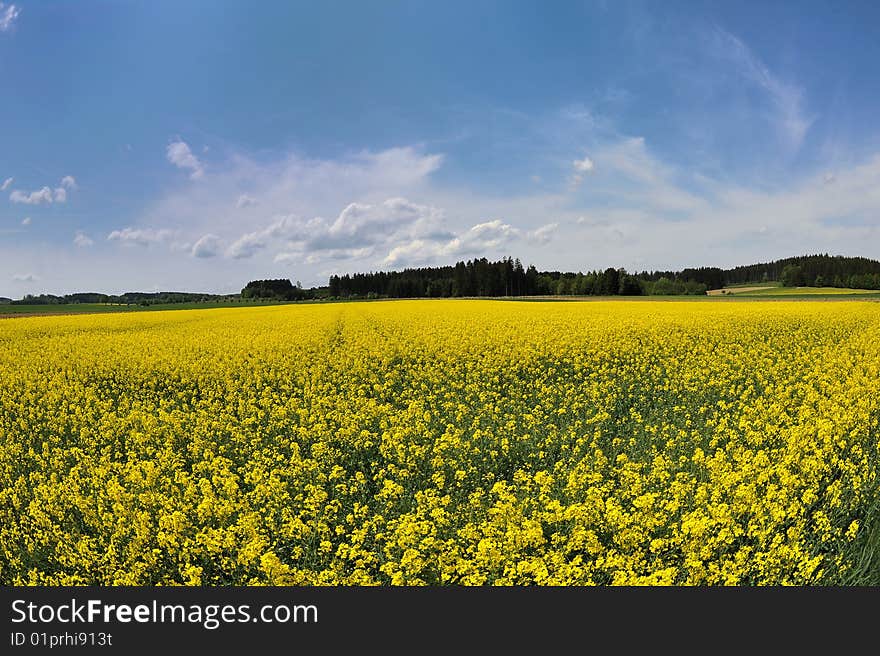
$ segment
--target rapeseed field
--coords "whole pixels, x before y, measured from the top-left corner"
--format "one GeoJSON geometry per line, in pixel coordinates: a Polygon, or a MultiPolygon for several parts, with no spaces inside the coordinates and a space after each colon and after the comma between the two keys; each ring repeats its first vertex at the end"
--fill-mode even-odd
{"type": "Polygon", "coordinates": [[[8,319],[0,322],[0,583],[34,585],[484,585],[721,585],[878,583],[880,303],[511,302],[460,300],[425,300],[8,319]]]}

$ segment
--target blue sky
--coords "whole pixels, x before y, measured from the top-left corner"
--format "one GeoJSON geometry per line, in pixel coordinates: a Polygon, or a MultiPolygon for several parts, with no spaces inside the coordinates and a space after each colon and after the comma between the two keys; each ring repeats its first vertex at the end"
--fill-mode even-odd
{"type": "Polygon", "coordinates": [[[621,265],[631,271],[706,265],[730,266],[813,252],[880,257],[880,76],[880,4],[873,2],[445,2],[310,3],[22,1],[0,3],[0,75],[5,82],[0,117],[0,295],[139,290],[238,291],[249,279],[287,277],[307,285],[325,284],[329,274],[447,263],[462,259],[513,255],[542,269],[589,270],[621,265]]]}

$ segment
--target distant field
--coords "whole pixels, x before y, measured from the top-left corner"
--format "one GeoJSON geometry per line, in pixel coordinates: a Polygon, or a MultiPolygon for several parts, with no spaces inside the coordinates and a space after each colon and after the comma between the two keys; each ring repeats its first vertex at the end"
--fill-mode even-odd
{"type": "Polygon", "coordinates": [[[859,298],[877,296],[880,292],[876,290],[836,288],[832,287],[783,287],[776,283],[758,283],[749,285],[732,285],[721,289],[708,291],[708,295],[715,297],[774,297],[778,296],[791,297],[814,297],[831,296],[838,297],[842,296],[859,298]]]}
{"type": "MultiPolygon", "coordinates": [[[[801,299],[820,300],[824,297],[842,300],[880,299],[880,291],[872,290],[809,287],[783,288],[774,283],[727,287],[723,290],[712,290],[706,295],[595,296],[578,296],[570,295],[468,298],[460,300],[485,300],[527,302],[599,302],[610,301],[614,302],[633,301],[642,302],[663,301],[686,302],[710,302],[722,300],[772,300],[776,297],[784,297],[793,300],[801,299]]],[[[292,302],[258,301],[233,301],[154,304],[145,306],[120,304],[73,304],[24,305],[0,304],[0,319],[13,317],[87,314],[104,313],[124,313],[169,310],[189,310],[223,308],[239,308],[291,304],[330,304],[358,302],[366,302],[368,299],[348,300],[324,300],[292,302]]],[[[414,299],[383,299],[395,301],[414,299]]]]}
{"type": "Polygon", "coordinates": [[[725,288],[730,289],[758,288],[781,287],[781,283],[774,281],[768,281],[770,282],[753,283],[741,283],[729,285],[725,288]]]}
{"type": "Polygon", "coordinates": [[[880,291],[863,289],[851,289],[827,287],[771,287],[761,288],[756,287],[738,292],[733,292],[740,295],[757,296],[795,296],[818,295],[831,295],[835,296],[846,295],[873,295],[880,294],[880,291]]]}
{"type": "Polygon", "coordinates": [[[34,305],[0,304],[0,318],[5,317],[23,315],[54,315],[77,314],[135,312],[166,310],[225,308],[262,306],[279,304],[274,302],[252,301],[234,301],[212,302],[203,302],[157,304],[145,306],[118,304],[91,304],[83,303],[34,305]]]}

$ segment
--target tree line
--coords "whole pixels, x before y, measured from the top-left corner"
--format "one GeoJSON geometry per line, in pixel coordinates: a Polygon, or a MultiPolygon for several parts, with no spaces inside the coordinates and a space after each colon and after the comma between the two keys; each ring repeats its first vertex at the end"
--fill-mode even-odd
{"type": "Polygon", "coordinates": [[[686,268],[681,270],[628,272],[622,268],[580,272],[539,271],[532,265],[524,267],[519,259],[507,258],[494,262],[480,258],[440,267],[407,268],[401,271],[381,271],[330,276],[327,292],[333,298],[376,298],[563,295],[704,295],[707,291],[735,284],[777,281],[789,286],[826,286],[871,289],[880,289],[880,262],[862,257],[829,256],[825,254],[801,256],[728,269],[717,267],[686,268]]]}
{"type": "Polygon", "coordinates": [[[90,293],[26,295],[22,300],[5,300],[12,304],[110,303],[145,305],[259,299],[281,301],[358,298],[479,297],[569,295],[587,296],[642,295],[698,295],[729,285],[777,281],[786,286],[833,287],[880,290],[880,261],[865,258],[818,254],[800,256],[727,269],[716,267],[685,268],[680,271],[645,271],[630,273],[621,267],[583,272],[539,271],[534,265],[524,266],[520,260],[509,257],[496,261],[479,258],[444,266],[409,268],[399,271],[381,271],[330,276],[327,287],[303,288],[298,280],[295,285],[288,279],[251,280],[238,294],[216,294],[181,292],[128,292],[118,295],[90,293]]]}
{"type": "Polygon", "coordinates": [[[880,290],[880,261],[862,257],[831,256],[827,254],[820,254],[788,258],[771,262],[738,267],[726,272],[728,284],[755,282],[780,281],[784,286],[794,287],[803,286],[829,287],[880,290]]]}
{"type": "Polygon", "coordinates": [[[518,258],[508,257],[494,262],[484,258],[458,262],[454,265],[435,267],[408,268],[401,271],[381,271],[330,276],[327,290],[331,298],[347,298],[480,297],[562,295],[594,295],[705,294],[708,287],[699,270],[690,270],[686,279],[675,273],[653,275],[653,273],[631,274],[621,267],[584,272],[539,271],[532,265],[525,267],[518,258]]]}
{"type": "Polygon", "coordinates": [[[94,292],[80,292],[63,295],[43,294],[36,295],[28,294],[21,299],[7,301],[13,305],[57,305],[86,303],[93,304],[110,304],[143,305],[206,302],[227,300],[237,298],[235,294],[223,295],[204,293],[176,292],[128,292],[117,295],[112,295],[94,292]]]}

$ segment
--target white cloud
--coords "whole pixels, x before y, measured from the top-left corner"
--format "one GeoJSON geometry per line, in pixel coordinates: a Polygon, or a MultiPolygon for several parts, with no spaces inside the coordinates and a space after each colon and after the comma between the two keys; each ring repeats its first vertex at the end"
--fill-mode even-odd
{"type": "Polygon", "coordinates": [[[411,239],[393,246],[386,257],[382,260],[382,264],[388,266],[400,266],[410,264],[423,264],[443,259],[471,255],[485,256],[521,235],[522,231],[498,219],[478,224],[446,241],[438,241],[421,238],[411,239]]]}
{"type": "Polygon", "coordinates": [[[82,248],[92,246],[94,243],[94,241],[81,231],[77,231],[73,240],[73,243],[78,247],[82,248]]]}
{"type": "Polygon", "coordinates": [[[528,239],[536,244],[545,244],[551,240],[559,227],[558,223],[554,222],[549,224],[544,225],[528,233],[528,239]]]}
{"type": "Polygon", "coordinates": [[[12,280],[18,282],[35,282],[40,280],[40,278],[34,274],[30,273],[17,273],[12,276],[12,280]]]}
{"type": "Polygon", "coordinates": [[[117,241],[124,244],[129,245],[135,244],[141,246],[145,246],[167,242],[173,237],[174,233],[171,229],[157,229],[146,228],[142,229],[127,227],[121,230],[114,230],[108,235],[107,240],[112,241],[117,241]]]}
{"type": "Polygon", "coordinates": [[[20,9],[14,4],[6,5],[0,1],[0,32],[5,32],[11,29],[13,26],[20,13],[20,9]]]}
{"type": "Polygon", "coordinates": [[[418,236],[431,240],[448,238],[449,234],[441,229],[442,212],[435,207],[417,204],[401,197],[393,197],[377,203],[349,203],[332,222],[317,216],[307,221],[293,215],[279,217],[265,228],[241,235],[227,250],[227,256],[237,259],[250,258],[263,249],[274,247],[284,255],[307,252],[315,259],[343,259],[360,256],[374,245],[384,243],[397,236],[411,238],[418,236]]]}
{"type": "Polygon", "coordinates": [[[258,252],[266,247],[266,242],[260,231],[243,235],[229,246],[227,253],[228,256],[236,259],[250,258],[258,252]]]}
{"type": "Polygon", "coordinates": [[[52,189],[47,186],[45,186],[39,190],[31,192],[25,192],[18,190],[13,190],[10,195],[10,201],[14,203],[20,203],[36,205],[45,203],[51,204],[54,198],[52,189]]]}
{"type": "Polygon", "coordinates": [[[220,238],[212,234],[206,234],[197,241],[193,246],[191,251],[192,257],[203,258],[209,258],[217,256],[220,252],[221,248],[220,243],[220,238]]]}
{"type": "MultiPolygon", "coordinates": [[[[268,223],[281,216],[334,217],[351,201],[377,206],[390,197],[420,195],[427,187],[429,175],[442,163],[442,154],[422,154],[417,148],[401,147],[376,153],[358,152],[333,160],[311,160],[292,154],[272,161],[257,161],[243,154],[236,154],[204,173],[199,184],[176,189],[160,199],[132,221],[133,226],[177,225],[182,217],[187,217],[188,238],[192,239],[209,232],[221,236],[226,243],[233,244],[244,235],[262,232],[268,223]],[[250,205],[243,211],[236,211],[243,189],[247,189],[246,197],[258,200],[257,211],[250,205]]],[[[241,246],[249,244],[254,238],[246,238],[241,246]]],[[[322,234],[331,224],[323,224],[322,234]]]]}
{"type": "Polygon", "coordinates": [[[413,240],[393,247],[383,261],[383,264],[387,266],[397,266],[403,264],[425,263],[434,259],[439,255],[439,246],[434,243],[428,242],[424,240],[413,240]]]}
{"type": "Polygon", "coordinates": [[[570,175],[568,180],[570,189],[575,189],[582,183],[585,175],[593,173],[595,169],[594,161],[585,155],[584,158],[580,160],[574,160],[572,164],[574,172],[570,175]]]}
{"type": "Polygon", "coordinates": [[[322,219],[318,218],[308,222],[304,222],[294,215],[278,217],[265,228],[242,235],[227,249],[227,256],[237,259],[244,259],[249,258],[265,248],[271,243],[281,243],[284,239],[301,240],[308,232],[309,228],[324,224],[322,219]]]}
{"type": "Polygon", "coordinates": [[[490,221],[474,225],[467,234],[474,240],[480,240],[486,243],[494,244],[509,240],[519,235],[519,230],[510,225],[505,223],[499,219],[495,219],[490,221]]]}
{"type": "Polygon", "coordinates": [[[32,220],[31,217],[25,217],[21,222],[22,227],[23,226],[27,226],[31,225],[32,220]]]}
{"type": "Polygon", "coordinates": [[[8,178],[6,178],[0,187],[0,191],[4,191],[8,189],[13,182],[14,180],[13,176],[8,178]]]}
{"type": "Polygon", "coordinates": [[[574,160],[573,163],[574,170],[579,173],[591,173],[594,169],[594,162],[590,158],[585,156],[582,160],[574,160]]]}
{"type": "Polygon", "coordinates": [[[239,209],[257,205],[257,200],[254,198],[246,194],[241,194],[238,198],[236,202],[236,207],[239,209]]]}
{"type": "Polygon", "coordinates": [[[169,162],[182,169],[187,169],[191,171],[190,178],[195,179],[203,178],[204,173],[204,169],[202,164],[198,158],[193,154],[188,144],[181,140],[170,143],[167,147],[166,155],[169,162]]]}
{"type": "MultiPolygon", "coordinates": [[[[371,256],[374,252],[373,247],[366,247],[362,248],[355,248],[333,249],[311,253],[305,257],[305,263],[312,265],[328,261],[339,261],[357,259],[362,259],[371,256]]],[[[292,262],[293,253],[282,253],[280,261],[276,256],[276,262],[292,262]]]]}
{"type": "MultiPolygon", "coordinates": [[[[64,203],[67,201],[67,191],[78,189],[75,180],[72,176],[66,176],[61,179],[60,185],[53,190],[51,187],[45,186],[38,190],[30,192],[18,190],[13,190],[10,195],[10,201],[14,203],[19,203],[37,205],[41,204],[64,203]]],[[[0,189],[4,190],[12,183],[13,179],[7,178],[0,189]]]]}
{"type": "Polygon", "coordinates": [[[276,255],[273,260],[275,263],[284,264],[298,264],[304,261],[303,254],[299,252],[283,252],[276,255]]]}

